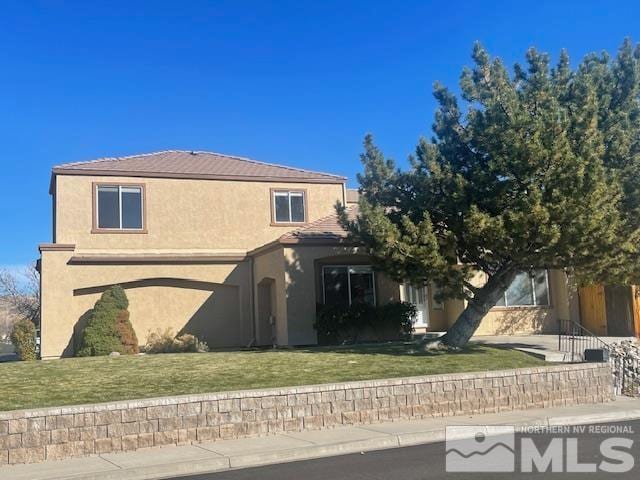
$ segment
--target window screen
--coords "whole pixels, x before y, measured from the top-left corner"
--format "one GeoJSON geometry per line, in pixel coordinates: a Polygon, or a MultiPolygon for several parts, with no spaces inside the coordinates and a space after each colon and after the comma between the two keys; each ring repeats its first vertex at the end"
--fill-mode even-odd
{"type": "Polygon", "coordinates": [[[143,202],[142,187],[137,186],[99,185],[96,193],[97,201],[97,227],[100,229],[124,229],[141,230],[143,227],[143,202]]]}
{"type": "Polygon", "coordinates": [[[305,196],[304,192],[298,191],[275,191],[273,194],[273,198],[274,220],[278,223],[303,223],[306,221],[305,214],[305,196]]]}

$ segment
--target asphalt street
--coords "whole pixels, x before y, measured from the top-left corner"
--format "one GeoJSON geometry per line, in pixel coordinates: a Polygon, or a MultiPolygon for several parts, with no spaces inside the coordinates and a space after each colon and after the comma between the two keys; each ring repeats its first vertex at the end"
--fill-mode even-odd
{"type": "MultiPolygon", "coordinates": [[[[470,478],[479,479],[520,478],[605,479],[637,479],[640,473],[640,420],[618,423],[578,426],[557,427],[552,431],[518,431],[514,438],[514,472],[477,472],[453,473],[445,471],[445,442],[297,462],[186,477],[180,478],[191,480],[281,480],[285,479],[320,480],[334,479],[339,480],[420,480],[445,478],[453,480],[470,478]],[[543,459],[546,453],[549,461],[555,454],[556,460],[563,459],[559,464],[537,460],[546,472],[538,473],[532,460],[532,443],[543,459]],[[605,440],[618,446],[608,450],[602,445],[605,440]],[[602,469],[626,469],[631,467],[628,471],[613,473],[602,469]],[[533,473],[523,473],[526,464],[532,466],[533,473]],[[552,468],[558,469],[563,473],[552,473],[552,468]]],[[[471,463],[481,464],[477,456],[471,463]]]]}

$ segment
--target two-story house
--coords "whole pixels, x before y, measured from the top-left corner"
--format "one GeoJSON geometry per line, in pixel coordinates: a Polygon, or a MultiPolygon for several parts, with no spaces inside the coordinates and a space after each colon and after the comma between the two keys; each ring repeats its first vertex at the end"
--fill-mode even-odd
{"type": "MultiPolygon", "coordinates": [[[[344,177],[207,152],[168,151],[148,154],[64,164],[53,168],[50,188],[53,204],[53,242],[40,245],[42,358],[53,358],[72,355],[87,315],[102,292],[111,285],[122,285],[130,299],[131,321],[142,344],[150,331],[169,329],[196,334],[213,347],[316,344],[314,324],[317,303],[381,303],[403,299],[418,305],[417,329],[443,330],[455,320],[465,303],[457,300],[437,303],[430,288],[401,285],[375,270],[359,246],[349,243],[335,216],[336,202],[346,203],[354,214],[357,192],[346,189],[344,177]]],[[[563,273],[541,271],[532,277],[524,273],[484,321],[479,333],[535,332],[554,329],[557,317],[569,317],[568,292],[563,273]]]]}

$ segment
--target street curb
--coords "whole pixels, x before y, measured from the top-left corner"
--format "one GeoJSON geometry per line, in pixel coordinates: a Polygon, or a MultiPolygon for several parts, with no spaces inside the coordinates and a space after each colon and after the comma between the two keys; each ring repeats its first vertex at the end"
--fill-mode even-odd
{"type": "Polygon", "coordinates": [[[230,459],[226,457],[220,458],[213,458],[194,461],[173,463],[168,465],[162,465],[128,468],[87,474],[71,475],[49,479],[50,480],[145,480],[170,478],[183,476],[226,471],[230,470],[230,459]]]}
{"type": "Polygon", "coordinates": [[[562,416],[552,417],[548,419],[548,426],[567,425],[576,425],[597,423],[614,422],[619,421],[640,419],[640,409],[621,412],[601,413],[593,414],[562,416]]]}
{"type": "Polygon", "coordinates": [[[242,468],[294,461],[328,457],[360,452],[394,448],[399,446],[397,437],[393,435],[388,436],[350,442],[325,445],[316,445],[281,451],[242,455],[230,457],[231,468],[242,468]]]}
{"type": "MultiPolygon", "coordinates": [[[[298,448],[275,451],[206,459],[145,467],[131,468],[53,478],[48,480],[157,480],[176,477],[233,470],[238,469],[351,454],[441,442],[445,440],[445,428],[439,428],[427,431],[397,434],[362,440],[324,445],[312,445],[298,448]]],[[[530,418],[517,423],[511,422],[503,423],[517,427],[572,425],[578,425],[640,419],[640,408],[630,411],[550,417],[537,419],[530,418]]],[[[360,427],[366,428],[366,424],[360,427]]]]}

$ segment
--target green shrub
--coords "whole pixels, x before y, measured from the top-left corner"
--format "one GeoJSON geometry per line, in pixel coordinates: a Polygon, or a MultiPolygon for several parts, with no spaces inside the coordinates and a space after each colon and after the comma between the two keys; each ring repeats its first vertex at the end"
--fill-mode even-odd
{"type": "Polygon", "coordinates": [[[417,311],[414,304],[407,302],[390,302],[377,309],[378,318],[377,319],[377,325],[383,328],[397,328],[402,335],[409,335],[413,329],[413,324],[417,315],[417,311]]]}
{"type": "Polygon", "coordinates": [[[314,327],[318,333],[319,344],[328,344],[363,341],[396,340],[411,333],[413,321],[416,315],[416,310],[413,304],[406,302],[392,302],[381,306],[373,306],[365,304],[355,304],[348,307],[342,306],[332,306],[318,305],[316,321],[314,327]]]}
{"type": "Polygon", "coordinates": [[[129,301],[123,288],[118,285],[116,285],[107,290],[104,294],[106,297],[111,299],[119,310],[127,310],[129,305],[129,301]]]}
{"type": "Polygon", "coordinates": [[[124,354],[133,354],[138,353],[138,341],[134,330],[129,320],[128,301],[124,290],[117,285],[104,292],[89,314],[87,324],[82,333],[82,338],[79,350],[75,353],[79,356],[97,356],[108,355],[113,352],[124,354]]]}
{"type": "Polygon", "coordinates": [[[20,360],[26,361],[29,360],[34,360],[37,358],[36,353],[36,328],[33,322],[27,319],[22,319],[14,323],[10,337],[11,341],[20,360]]]}
{"type": "Polygon", "coordinates": [[[144,349],[146,353],[156,354],[159,353],[190,353],[207,352],[208,348],[207,344],[191,334],[185,333],[175,338],[172,330],[169,328],[164,331],[157,330],[156,332],[150,332],[144,349]]]}

